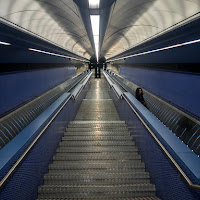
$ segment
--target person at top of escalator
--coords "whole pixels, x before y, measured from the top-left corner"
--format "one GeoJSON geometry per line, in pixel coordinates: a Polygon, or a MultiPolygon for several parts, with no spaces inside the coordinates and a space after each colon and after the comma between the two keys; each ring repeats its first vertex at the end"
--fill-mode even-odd
{"type": "Polygon", "coordinates": [[[143,96],[143,92],[142,88],[137,88],[135,94],[136,99],[142,103],[146,108],[147,106],[143,96]]]}

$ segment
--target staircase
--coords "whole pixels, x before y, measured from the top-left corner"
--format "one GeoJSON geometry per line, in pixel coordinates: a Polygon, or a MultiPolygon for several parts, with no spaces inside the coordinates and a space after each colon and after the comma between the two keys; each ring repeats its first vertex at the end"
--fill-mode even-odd
{"type": "Polygon", "coordinates": [[[141,158],[124,121],[120,121],[119,116],[113,102],[109,96],[107,87],[102,79],[93,79],[91,87],[82,103],[74,122],[70,122],[60,145],[53,159],[53,163],[49,165],[49,173],[44,176],[44,185],[40,186],[38,192],[38,199],[95,199],[122,199],[145,200],[159,200],[155,195],[155,186],[150,183],[150,176],[148,172],[145,172],[145,165],[141,162],[141,158]]]}

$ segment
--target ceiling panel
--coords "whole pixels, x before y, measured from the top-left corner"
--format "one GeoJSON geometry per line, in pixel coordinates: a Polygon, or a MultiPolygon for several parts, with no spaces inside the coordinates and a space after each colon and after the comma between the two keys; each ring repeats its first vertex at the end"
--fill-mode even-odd
{"type": "Polygon", "coordinates": [[[0,0],[0,18],[7,21],[19,26],[57,45],[61,47],[74,53],[89,59],[93,52],[90,42],[88,37],[78,9],[75,4],[73,0],[5,0],[0,0]]]}
{"type": "MultiPolygon", "coordinates": [[[[138,45],[154,37],[164,33],[169,30],[170,27],[174,27],[187,20],[188,19],[195,18],[200,11],[200,0],[117,0],[114,2],[113,0],[109,2],[110,10],[101,6],[100,13],[104,14],[103,9],[109,10],[110,14],[108,24],[105,19],[104,22],[106,30],[102,37],[102,43],[100,55],[106,57],[107,59],[113,57],[138,45]]],[[[94,54],[91,42],[93,42],[92,34],[87,35],[92,31],[88,30],[91,26],[87,25],[87,32],[84,24],[86,19],[82,19],[85,15],[79,14],[86,11],[89,16],[90,12],[88,6],[87,0],[15,0],[0,0],[0,19],[16,25],[44,39],[65,49],[88,59],[94,54]],[[85,5],[81,7],[82,3],[85,5]]],[[[101,0],[101,4],[103,5],[109,0],[101,0]]],[[[87,20],[89,25],[91,23],[87,20]]]]}
{"type": "Polygon", "coordinates": [[[200,12],[200,0],[117,0],[112,11],[103,42],[101,51],[101,55],[106,57],[107,59],[115,56],[123,52],[136,46],[141,43],[146,41],[154,36],[161,34],[168,30],[168,29],[193,17],[200,12]]]}

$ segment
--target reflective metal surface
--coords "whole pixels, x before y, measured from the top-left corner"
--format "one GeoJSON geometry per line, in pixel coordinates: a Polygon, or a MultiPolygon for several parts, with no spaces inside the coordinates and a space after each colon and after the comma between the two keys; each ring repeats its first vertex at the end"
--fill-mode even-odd
{"type": "MultiPolygon", "coordinates": [[[[153,0],[149,1],[145,0],[117,0],[115,1],[101,0],[101,14],[103,12],[101,28],[101,41],[102,47],[100,51],[101,56],[105,56],[107,59],[117,55],[133,47],[150,39],[191,21],[199,17],[200,5],[200,0],[153,0]],[[110,16],[104,16],[110,13],[110,16]]],[[[22,29],[29,33],[41,38],[88,59],[95,54],[94,49],[91,44],[93,41],[91,30],[86,30],[85,26],[89,29],[91,29],[89,19],[90,11],[88,5],[88,1],[58,0],[60,1],[50,0],[0,0],[0,20],[22,29]],[[87,21],[88,22],[84,25],[83,21],[87,21]]]]}
{"type": "Polygon", "coordinates": [[[149,1],[143,0],[117,0],[113,7],[113,9],[105,35],[101,52],[107,59],[117,55],[147,40],[164,33],[170,29],[180,25],[194,19],[199,17],[198,14],[200,10],[200,0],[160,0],[153,0],[149,1]]]}
{"type": "Polygon", "coordinates": [[[59,46],[63,48],[81,56],[89,59],[93,51],[88,37],[77,7],[73,0],[64,0],[60,1],[50,0],[6,0],[0,0],[0,21],[3,20],[10,23],[14,26],[16,25],[27,31],[32,34],[34,34],[59,46]]]}
{"type": "Polygon", "coordinates": [[[24,105],[23,105],[17,109],[5,116],[0,119],[0,150],[5,146],[17,135],[35,119],[46,109],[60,97],[61,95],[70,90],[82,79],[89,73],[85,72],[84,72],[76,76],[48,91],[24,105]]]}
{"type": "Polygon", "coordinates": [[[109,96],[106,85],[102,79],[93,79],[91,87],[81,105],[75,120],[69,124],[64,135],[53,159],[53,163],[49,165],[49,173],[44,176],[44,184],[38,189],[39,199],[48,199],[52,198],[61,199],[61,198],[68,199],[133,199],[137,200],[158,199],[155,195],[155,186],[150,183],[150,178],[149,173],[145,172],[145,166],[131,137],[127,127],[124,121],[120,121],[119,117],[113,102],[109,96]]]}
{"type": "MultiPolygon", "coordinates": [[[[165,125],[172,131],[172,133],[176,134],[178,138],[184,142],[184,143],[188,145],[188,147],[198,155],[200,155],[200,121],[191,116],[170,103],[160,98],[144,89],[144,98],[150,111],[165,125]]],[[[113,78],[115,80],[124,87],[124,88],[135,96],[135,92],[136,90],[139,86],[132,82],[128,81],[128,80],[117,75],[111,75],[113,78]]]]}

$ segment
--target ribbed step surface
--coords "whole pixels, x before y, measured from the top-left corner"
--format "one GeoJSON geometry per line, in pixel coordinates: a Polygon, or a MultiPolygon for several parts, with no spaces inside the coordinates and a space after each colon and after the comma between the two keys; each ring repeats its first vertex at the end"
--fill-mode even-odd
{"type": "Polygon", "coordinates": [[[131,146],[135,144],[131,141],[97,141],[99,140],[95,141],[65,141],[65,140],[60,143],[60,147],[77,146],[77,147],[82,146],[131,146]]]}
{"type": "Polygon", "coordinates": [[[92,136],[94,135],[88,136],[67,136],[67,135],[61,139],[63,140],[61,141],[109,141],[107,140],[116,141],[123,141],[121,140],[126,141],[126,140],[130,141],[131,137],[132,136],[100,136],[102,135],[96,136],[92,136]]]}
{"type": "MultiPolygon", "coordinates": [[[[103,197],[105,198],[98,197],[94,197],[90,198],[89,197],[85,198],[82,198],[80,199],[83,200],[123,200],[121,199],[130,200],[159,200],[159,198],[155,197],[136,197],[126,198],[128,197],[124,198],[120,198],[114,197],[115,198],[109,197],[110,198],[103,197]]],[[[69,198],[47,198],[49,199],[45,198],[41,198],[38,200],[68,200],[69,198]]],[[[72,200],[76,200],[81,198],[72,198],[71,198],[69,199],[72,200]]]]}
{"type": "Polygon", "coordinates": [[[116,152],[107,152],[105,153],[71,153],[72,154],[66,153],[57,153],[53,160],[59,160],[63,161],[68,160],[74,161],[72,160],[80,160],[78,161],[85,160],[83,161],[90,160],[132,160],[141,159],[141,157],[138,153],[126,152],[114,153],[116,152]]]}
{"type": "Polygon", "coordinates": [[[92,153],[105,152],[134,152],[138,151],[136,147],[132,146],[121,146],[120,148],[115,146],[111,146],[107,147],[103,146],[90,146],[88,147],[62,147],[58,148],[56,152],[61,153],[67,152],[69,153],[71,152],[76,153],[80,152],[78,153],[90,153],[88,152],[92,153]]]}
{"type": "Polygon", "coordinates": [[[111,199],[158,200],[155,195],[155,186],[150,183],[150,177],[149,173],[145,171],[145,166],[141,159],[136,146],[124,121],[120,121],[119,117],[113,102],[110,98],[103,80],[97,80],[92,80],[91,88],[83,101],[76,117],[75,121],[69,123],[65,133],[53,159],[53,163],[49,165],[49,172],[44,177],[44,185],[40,186],[38,190],[38,197],[40,200],[45,199],[51,200],[56,199],[81,199],[102,200],[111,199]]]}
{"type": "Polygon", "coordinates": [[[107,197],[117,198],[121,197],[122,198],[135,196],[136,197],[152,196],[156,194],[154,194],[155,188],[155,186],[150,184],[126,184],[122,185],[100,185],[96,186],[92,185],[57,185],[45,185],[39,188],[40,198],[70,198],[96,198],[94,197],[109,198],[107,197]]]}
{"type": "MultiPolygon", "coordinates": [[[[95,131],[95,135],[102,136],[121,136],[125,135],[126,136],[130,136],[130,131],[129,133],[127,129],[127,131],[122,131],[124,132],[116,130],[114,131],[95,131]]],[[[76,130],[76,132],[72,131],[73,132],[68,131],[63,135],[68,136],[72,135],[75,136],[94,136],[94,130],[93,132],[91,131],[86,132],[82,131],[77,132],[76,130]]]]}

